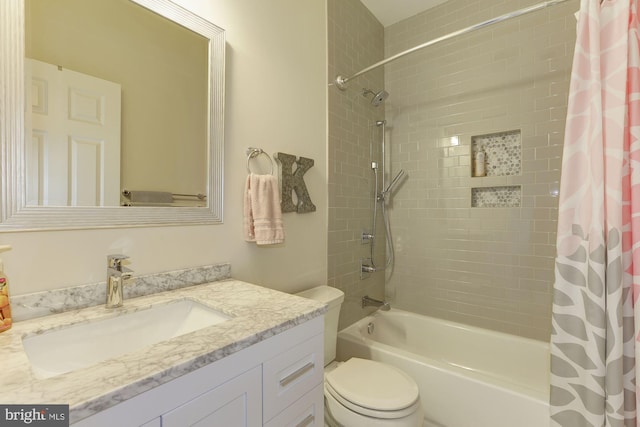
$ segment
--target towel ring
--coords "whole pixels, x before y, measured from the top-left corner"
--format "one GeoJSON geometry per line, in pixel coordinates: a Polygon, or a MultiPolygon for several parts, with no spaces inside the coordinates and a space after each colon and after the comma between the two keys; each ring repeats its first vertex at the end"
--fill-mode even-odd
{"type": "Polygon", "coordinates": [[[265,151],[260,148],[249,147],[247,150],[247,165],[246,165],[248,173],[252,173],[251,169],[250,168],[250,160],[262,154],[266,155],[270,162],[271,166],[271,170],[270,174],[273,175],[274,168],[273,161],[269,155],[265,151]]]}

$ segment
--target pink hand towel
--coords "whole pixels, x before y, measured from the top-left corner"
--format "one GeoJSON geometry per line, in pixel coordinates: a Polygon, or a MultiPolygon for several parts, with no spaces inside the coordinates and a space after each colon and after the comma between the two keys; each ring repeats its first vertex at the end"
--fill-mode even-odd
{"type": "Polygon", "coordinates": [[[244,200],[244,218],[243,227],[245,240],[249,242],[255,242],[259,245],[278,244],[284,242],[284,233],[277,178],[271,175],[263,175],[249,174],[246,181],[244,200]]]}

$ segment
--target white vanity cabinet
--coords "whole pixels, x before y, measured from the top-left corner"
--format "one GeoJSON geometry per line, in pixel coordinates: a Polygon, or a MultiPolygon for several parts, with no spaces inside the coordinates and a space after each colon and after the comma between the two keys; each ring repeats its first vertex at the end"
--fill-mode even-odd
{"type": "Polygon", "coordinates": [[[208,427],[260,426],[277,427],[300,427],[323,426],[323,315],[313,319],[143,393],[73,424],[74,427],[110,427],[114,426],[175,427],[197,426],[208,427]]]}

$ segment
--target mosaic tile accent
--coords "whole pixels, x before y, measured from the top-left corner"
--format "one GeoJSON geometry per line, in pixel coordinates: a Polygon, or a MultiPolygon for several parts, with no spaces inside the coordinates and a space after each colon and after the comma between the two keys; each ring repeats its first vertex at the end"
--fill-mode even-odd
{"type": "Polygon", "coordinates": [[[472,188],[472,197],[471,206],[474,207],[497,208],[508,207],[520,207],[522,196],[521,186],[500,186],[498,187],[492,187],[472,188]]]}
{"type": "Polygon", "coordinates": [[[522,150],[521,143],[521,131],[517,130],[472,137],[472,150],[473,158],[475,158],[475,154],[480,148],[484,150],[486,155],[486,176],[498,176],[521,175],[521,154],[522,150]]]}

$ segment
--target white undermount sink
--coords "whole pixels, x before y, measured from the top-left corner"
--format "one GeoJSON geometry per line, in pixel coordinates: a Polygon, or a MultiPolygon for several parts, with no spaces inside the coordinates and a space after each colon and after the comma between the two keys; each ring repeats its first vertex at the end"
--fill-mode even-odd
{"type": "Polygon", "coordinates": [[[183,299],[166,303],[153,305],[148,308],[111,317],[68,326],[23,338],[23,345],[35,375],[39,378],[47,378],[97,364],[102,361],[136,351],[150,345],[226,321],[232,317],[189,299],[183,299]]]}

